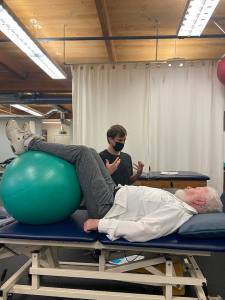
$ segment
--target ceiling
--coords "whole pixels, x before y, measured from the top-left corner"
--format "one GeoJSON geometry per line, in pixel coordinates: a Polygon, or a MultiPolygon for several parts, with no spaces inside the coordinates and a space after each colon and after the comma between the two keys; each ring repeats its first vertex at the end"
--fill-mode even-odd
{"type": "Polygon", "coordinates": [[[53,102],[68,111],[67,118],[71,113],[71,82],[70,65],[82,63],[96,63],[146,61],[166,61],[170,59],[179,58],[187,60],[210,59],[219,59],[225,52],[225,34],[215,25],[214,20],[225,32],[225,0],[220,1],[201,38],[193,38],[177,39],[176,34],[186,6],[187,0],[96,0],[40,0],[36,1],[24,0],[6,0],[4,1],[31,34],[47,52],[49,56],[64,68],[68,75],[67,80],[52,80],[46,75],[8,39],[0,32],[0,114],[10,113],[19,113],[19,111],[9,106],[10,96],[17,102],[22,102],[26,98],[26,105],[33,105],[35,109],[45,113],[52,109],[53,102]]]}

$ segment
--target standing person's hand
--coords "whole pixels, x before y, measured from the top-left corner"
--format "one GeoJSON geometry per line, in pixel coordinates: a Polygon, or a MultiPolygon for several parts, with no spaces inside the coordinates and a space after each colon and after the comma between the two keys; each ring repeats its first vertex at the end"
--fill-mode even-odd
{"type": "Polygon", "coordinates": [[[144,165],[141,161],[138,161],[137,165],[135,162],[133,165],[133,167],[136,171],[137,175],[141,176],[139,175],[141,175],[143,171],[144,165]]]}
{"type": "Polygon", "coordinates": [[[118,156],[114,161],[114,162],[110,164],[108,160],[106,158],[106,167],[109,172],[110,176],[111,175],[117,170],[121,160],[120,159],[118,156]]]}

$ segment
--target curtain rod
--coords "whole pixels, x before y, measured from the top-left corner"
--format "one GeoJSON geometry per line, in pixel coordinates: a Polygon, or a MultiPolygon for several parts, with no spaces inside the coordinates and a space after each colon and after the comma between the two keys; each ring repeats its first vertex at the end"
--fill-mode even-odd
{"type": "Polygon", "coordinates": [[[194,59],[176,58],[177,59],[167,58],[169,59],[154,61],[156,60],[140,61],[126,61],[108,62],[90,62],[68,63],[63,64],[67,66],[84,65],[108,65],[129,64],[154,64],[163,64],[179,62],[188,62],[186,63],[196,62],[217,61],[222,58],[220,57],[216,58],[212,58],[194,59]]]}

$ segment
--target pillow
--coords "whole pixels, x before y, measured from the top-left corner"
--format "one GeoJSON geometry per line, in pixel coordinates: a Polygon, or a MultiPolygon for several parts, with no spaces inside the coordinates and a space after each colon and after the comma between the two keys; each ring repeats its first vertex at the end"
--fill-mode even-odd
{"type": "Polygon", "coordinates": [[[179,228],[178,233],[183,236],[198,238],[216,238],[225,237],[225,213],[209,213],[207,214],[201,214],[195,215],[185,223],[179,228]]]}

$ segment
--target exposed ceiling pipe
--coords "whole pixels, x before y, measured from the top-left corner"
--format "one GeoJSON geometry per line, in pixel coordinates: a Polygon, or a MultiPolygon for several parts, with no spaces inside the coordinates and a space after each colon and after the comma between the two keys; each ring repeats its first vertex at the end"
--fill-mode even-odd
{"type": "Polygon", "coordinates": [[[60,112],[55,108],[53,109],[52,109],[45,114],[44,114],[43,118],[47,119],[51,117],[53,114],[58,113],[60,112]]]}
{"type": "Polygon", "coordinates": [[[60,112],[63,113],[68,113],[68,110],[67,110],[62,107],[58,105],[54,105],[52,106],[60,112]]]}
{"type": "MultiPolygon", "coordinates": [[[[129,36],[97,36],[89,37],[91,36],[75,37],[53,37],[37,38],[36,41],[42,42],[69,41],[97,41],[118,40],[150,40],[155,39],[153,40],[160,39],[208,39],[221,38],[225,38],[225,34],[202,34],[204,35],[196,36],[187,36],[181,37],[177,35],[162,35],[156,36],[158,35],[129,36]]],[[[5,42],[9,42],[9,40],[4,38],[0,40],[0,42],[4,43],[5,42]]]]}
{"type": "Polygon", "coordinates": [[[64,108],[59,105],[55,104],[51,105],[53,106],[53,109],[52,109],[44,115],[44,118],[48,118],[54,114],[57,113],[61,114],[60,115],[61,124],[65,119],[65,114],[70,113],[67,109],[64,108]]]}
{"type": "Polygon", "coordinates": [[[22,96],[19,94],[0,94],[0,104],[10,105],[11,104],[57,104],[55,105],[64,104],[71,104],[72,102],[72,97],[70,96],[65,96],[67,97],[62,96],[58,96],[54,97],[54,96],[49,97],[45,96],[35,96],[33,95],[29,97],[30,96],[22,96]]]}
{"type": "Polygon", "coordinates": [[[43,118],[50,118],[53,114],[57,113],[61,113],[65,114],[71,112],[66,109],[65,109],[58,104],[63,104],[68,101],[68,103],[71,103],[71,97],[63,98],[65,97],[57,97],[53,96],[49,97],[44,97],[40,95],[33,93],[30,97],[29,95],[25,95],[22,93],[15,93],[13,94],[0,94],[0,105],[24,104],[51,104],[54,108],[50,110],[45,114],[44,113],[43,118]]]}
{"type": "MultiPolygon", "coordinates": [[[[105,36],[85,37],[54,37],[38,38],[37,40],[42,42],[61,41],[97,41],[118,40],[150,40],[155,39],[153,40],[160,39],[199,39],[220,38],[225,38],[225,34],[204,34],[200,36],[192,36],[180,37],[176,35],[161,35],[133,36],[105,36]]],[[[0,42],[2,41],[1,39],[0,42]]]]}
{"type": "Polygon", "coordinates": [[[45,114],[44,113],[44,118],[46,118],[46,119],[51,117],[53,114],[58,113],[60,114],[60,120],[65,120],[65,114],[68,113],[69,113],[69,111],[60,107],[61,106],[55,105],[54,104],[54,108],[49,111],[45,114]]]}

